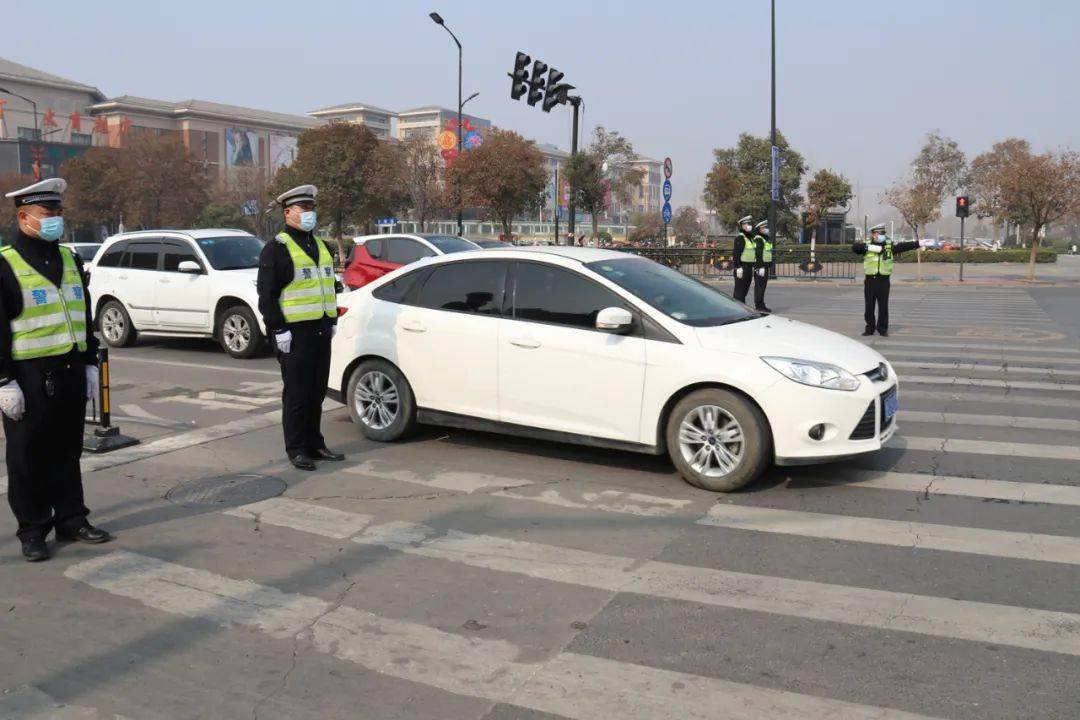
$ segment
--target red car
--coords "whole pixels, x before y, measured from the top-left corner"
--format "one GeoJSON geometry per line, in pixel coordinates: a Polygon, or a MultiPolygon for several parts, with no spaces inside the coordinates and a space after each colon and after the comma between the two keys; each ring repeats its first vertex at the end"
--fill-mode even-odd
{"type": "Polygon", "coordinates": [[[355,290],[398,268],[426,257],[480,249],[478,245],[461,237],[449,235],[407,234],[381,234],[355,237],[353,247],[349,252],[342,280],[348,289],[355,290]]]}

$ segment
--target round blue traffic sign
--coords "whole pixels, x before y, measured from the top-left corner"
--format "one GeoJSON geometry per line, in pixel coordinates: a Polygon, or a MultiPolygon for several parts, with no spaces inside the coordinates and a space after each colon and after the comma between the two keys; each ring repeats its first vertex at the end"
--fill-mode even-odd
{"type": "Polygon", "coordinates": [[[672,184],[670,180],[665,180],[662,186],[662,191],[663,197],[666,202],[670,201],[672,196],[672,184]]]}
{"type": "Polygon", "coordinates": [[[670,224],[672,217],[672,210],[671,206],[669,202],[665,202],[665,203],[662,209],[662,219],[665,224],[670,224]]]}

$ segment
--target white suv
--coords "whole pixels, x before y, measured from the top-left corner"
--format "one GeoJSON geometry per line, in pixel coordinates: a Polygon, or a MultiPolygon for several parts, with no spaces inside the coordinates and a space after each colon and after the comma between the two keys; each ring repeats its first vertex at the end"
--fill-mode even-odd
{"type": "Polygon", "coordinates": [[[95,304],[95,316],[105,342],[114,348],[131,345],[138,333],[190,337],[213,337],[233,357],[248,358],[258,353],[266,333],[258,309],[256,282],[259,256],[264,244],[262,240],[244,231],[225,229],[201,229],[197,230],[156,230],[125,233],[108,238],[95,258],[89,289],[95,304]]]}

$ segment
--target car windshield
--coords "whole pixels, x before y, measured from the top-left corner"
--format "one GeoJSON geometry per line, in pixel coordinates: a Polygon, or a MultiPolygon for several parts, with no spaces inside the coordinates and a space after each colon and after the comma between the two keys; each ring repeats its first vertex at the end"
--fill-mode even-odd
{"type": "Polygon", "coordinates": [[[418,236],[430,243],[443,254],[447,254],[472,250],[477,250],[477,245],[472,242],[458,236],[444,235],[421,235],[418,236]]]}
{"type": "Polygon", "coordinates": [[[196,241],[211,265],[216,270],[232,270],[257,268],[259,263],[259,256],[264,244],[263,240],[254,236],[246,235],[200,238],[196,241]]]}
{"type": "Polygon", "coordinates": [[[756,318],[761,316],[705,284],[690,278],[677,271],[645,258],[630,257],[587,263],[587,267],[673,319],[690,326],[700,327],[715,326],[756,318]]]}

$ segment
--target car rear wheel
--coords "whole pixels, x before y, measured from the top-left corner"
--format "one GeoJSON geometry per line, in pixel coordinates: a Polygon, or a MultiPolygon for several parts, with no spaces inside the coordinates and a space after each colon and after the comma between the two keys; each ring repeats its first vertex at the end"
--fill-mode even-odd
{"type": "Polygon", "coordinates": [[[229,308],[223,313],[219,322],[218,339],[221,346],[230,356],[240,359],[247,359],[255,355],[262,345],[263,337],[253,313],[247,306],[237,305],[229,308]]]}
{"type": "Polygon", "coordinates": [[[671,459],[686,481],[703,489],[721,492],[730,492],[750,483],[762,474],[771,460],[771,436],[766,419],[758,407],[739,394],[726,390],[709,388],[693,392],[678,402],[670,414],[666,429],[666,442],[671,459]]]}
{"type": "Polygon", "coordinates": [[[137,333],[127,312],[121,303],[116,300],[109,300],[102,307],[99,319],[99,324],[102,336],[106,343],[111,347],[118,348],[127,347],[134,343],[137,333]]]}
{"type": "Polygon", "coordinates": [[[346,401],[352,421],[357,424],[366,438],[380,442],[392,442],[405,438],[414,431],[416,424],[416,408],[414,396],[407,380],[395,366],[381,359],[372,359],[360,363],[351,374],[346,388],[346,401]]]}

